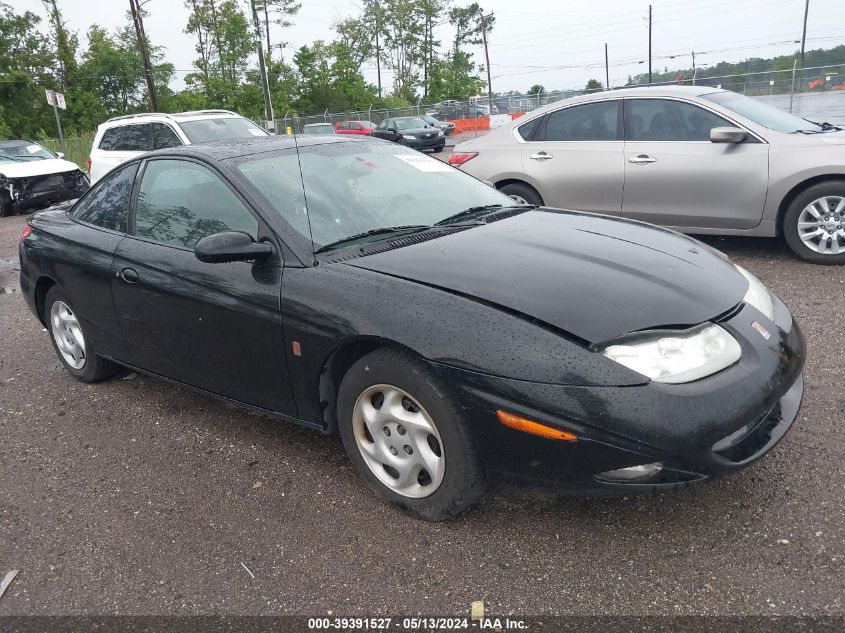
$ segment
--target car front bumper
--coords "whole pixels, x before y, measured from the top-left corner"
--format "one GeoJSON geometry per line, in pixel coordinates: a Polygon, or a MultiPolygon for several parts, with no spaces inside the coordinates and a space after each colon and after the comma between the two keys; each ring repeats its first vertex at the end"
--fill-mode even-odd
{"type": "Polygon", "coordinates": [[[445,147],[445,136],[436,136],[430,139],[415,139],[417,140],[402,139],[400,143],[408,147],[419,150],[434,149],[445,147]]]}
{"type": "Polygon", "coordinates": [[[69,172],[42,176],[23,178],[12,178],[4,180],[3,187],[10,195],[13,211],[23,211],[45,207],[56,203],[79,198],[90,186],[88,179],[80,172],[69,172]]]}
{"type": "Polygon", "coordinates": [[[776,315],[774,324],[747,304],[719,324],[735,336],[742,347],[742,358],[736,364],[709,377],[685,384],[671,385],[650,382],[636,386],[569,386],[505,379],[434,363],[435,368],[464,393],[468,418],[474,426],[491,476],[551,487],[576,494],[625,494],[677,487],[723,475],[747,467],[768,453],[785,435],[796,418],[803,394],[804,337],[785,305],[775,298],[776,315]],[[497,419],[496,410],[504,410],[577,435],[577,441],[553,440],[504,427],[497,419]],[[656,462],[662,463],[662,470],[652,476],[629,480],[609,480],[601,473],[656,462]],[[771,336],[767,340],[751,324],[764,323],[771,336]]]}

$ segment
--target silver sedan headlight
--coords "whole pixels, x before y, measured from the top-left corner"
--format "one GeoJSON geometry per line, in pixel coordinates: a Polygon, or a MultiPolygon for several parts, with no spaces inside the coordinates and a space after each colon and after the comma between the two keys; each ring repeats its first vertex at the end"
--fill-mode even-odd
{"type": "Polygon", "coordinates": [[[634,334],[614,342],[600,351],[604,356],[645,376],[656,382],[672,384],[687,383],[713,374],[737,362],[741,356],[741,348],[735,338],[717,324],[706,323],[687,330],[648,331],[634,334]]]}
{"type": "Polygon", "coordinates": [[[774,306],[771,294],[767,288],[753,275],[745,269],[735,264],[734,264],[737,269],[746,279],[749,283],[749,288],[742,300],[754,307],[769,318],[769,320],[774,320],[774,306]]]}

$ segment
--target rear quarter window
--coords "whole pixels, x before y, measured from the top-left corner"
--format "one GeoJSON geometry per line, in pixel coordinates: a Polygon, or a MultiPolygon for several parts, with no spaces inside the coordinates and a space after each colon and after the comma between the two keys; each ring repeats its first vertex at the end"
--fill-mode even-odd
{"type": "Polygon", "coordinates": [[[538,117],[533,120],[523,124],[516,129],[519,135],[523,140],[530,141],[532,137],[537,129],[543,117],[538,117]]]}
{"type": "Polygon", "coordinates": [[[101,139],[98,149],[106,151],[117,151],[122,142],[123,127],[116,127],[105,130],[101,139]]]}
{"type": "Polygon", "coordinates": [[[119,232],[126,232],[129,200],[138,164],[134,163],[119,169],[94,185],[88,194],[80,201],[71,214],[73,218],[80,222],[119,232]]]}

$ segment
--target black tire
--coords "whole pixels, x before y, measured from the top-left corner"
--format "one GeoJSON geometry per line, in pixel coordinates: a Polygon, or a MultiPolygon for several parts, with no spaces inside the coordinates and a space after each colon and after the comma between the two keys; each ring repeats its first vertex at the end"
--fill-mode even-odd
{"type": "Polygon", "coordinates": [[[4,192],[0,192],[0,217],[9,217],[15,214],[13,208],[11,199],[8,194],[4,192]]]}
{"type": "MultiPolygon", "coordinates": [[[[784,215],[782,226],[783,234],[788,244],[795,254],[806,261],[817,264],[830,265],[838,265],[845,264],[845,247],[840,237],[840,247],[843,251],[838,254],[825,254],[814,251],[804,243],[799,235],[798,223],[803,210],[814,201],[827,196],[836,196],[845,199],[845,180],[829,180],[809,187],[796,196],[784,215]]],[[[845,229],[845,208],[839,214],[831,213],[830,217],[835,223],[834,227],[842,227],[836,230],[845,229]]]]}
{"type": "Polygon", "coordinates": [[[523,199],[529,204],[539,206],[543,206],[544,202],[539,193],[532,187],[524,183],[509,183],[500,188],[501,192],[509,196],[516,196],[523,199]]]}
{"type": "Polygon", "coordinates": [[[383,500],[416,517],[431,521],[442,521],[457,515],[475,502],[486,488],[486,474],[477,444],[457,398],[442,378],[426,364],[408,352],[392,348],[381,348],[360,359],[346,373],[339,389],[337,411],[340,434],[345,448],[352,462],[368,486],[383,500]],[[406,496],[382,483],[368,466],[356,441],[353,423],[353,411],[359,396],[372,387],[383,384],[397,387],[412,397],[432,419],[442,442],[442,453],[445,464],[442,481],[430,495],[419,498],[406,496]]]}
{"type": "Polygon", "coordinates": [[[53,305],[60,300],[73,311],[73,307],[68,298],[56,285],[49,289],[45,299],[44,313],[47,330],[58,359],[71,376],[82,382],[89,383],[101,382],[117,374],[121,369],[118,365],[98,356],[83,328],[81,321],[79,325],[83,336],[85,352],[82,367],[76,368],[69,364],[58,347],[51,317],[53,305]]]}
{"type": "Polygon", "coordinates": [[[439,146],[435,148],[434,147],[433,153],[439,153],[443,152],[445,145],[443,146],[439,146]]]}

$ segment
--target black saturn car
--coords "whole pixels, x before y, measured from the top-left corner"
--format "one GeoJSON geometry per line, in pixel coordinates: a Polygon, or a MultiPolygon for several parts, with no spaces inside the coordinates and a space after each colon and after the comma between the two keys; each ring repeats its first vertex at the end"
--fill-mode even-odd
{"type": "Polygon", "coordinates": [[[381,122],[372,133],[373,137],[390,141],[422,151],[430,149],[437,154],[445,148],[445,133],[441,128],[430,124],[420,117],[400,117],[387,119],[381,122]]]}
{"type": "Polygon", "coordinates": [[[351,137],[262,138],[189,146],[149,153],[117,167],[68,210],[34,214],[20,239],[21,286],[30,307],[46,329],[60,361],[74,378],[99,382],[128,367],[340,437],[357,471],[378,497],[431,521],[451,517],[474,503],[492,477],[514,477],[586,494],[621,494],[669,489],[736,471],[762,457],[782,439],[796,418],[803,391],[804,340],[787,307],[754,277],[705,244],[671,231],[623,219],[523,205],[439,161],[397,145],[351,137]]]}

